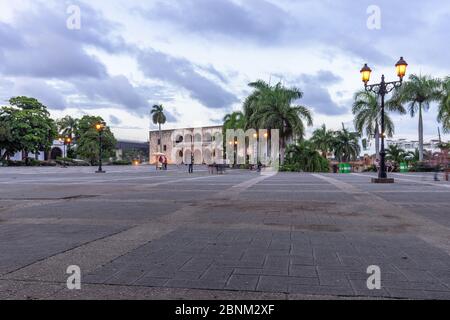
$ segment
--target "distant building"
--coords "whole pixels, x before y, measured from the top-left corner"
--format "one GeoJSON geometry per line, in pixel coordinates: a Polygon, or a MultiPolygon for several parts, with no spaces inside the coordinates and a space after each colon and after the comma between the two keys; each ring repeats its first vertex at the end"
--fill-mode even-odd
{"type": "Polygon", "coordinates": [[[155,154],[160,152],[160,145],[162,145],[162,151],[166,156],[169,164],[185,163],[189,162],[193,151],[195,164],[203,164],[202,150],[202,146],[210,144],[216,133],[222,133],[222,126],[208,126],[210,127],[194,128],[186,128],[178,129],[162,130],[162,141],[160,141],[159,130],[152,130],[149,134],[149,155],[150,163],[153,164],[157,162],[155,154]],[[175,155],[176,159],[173,158],[173,150],[176,146],[179,149],[177,154],[175,155]]]}
{"type": "MultiPolygon", "coordinates": [[[[388,147],[391,145],[395,145],[404,150],[413,152],[417,149],[419,148],[419,142],[414,140],[401,139],[389,140],[390,139],[386,140],[386,146],[388,147]]],[[[436,152],[440,152],[439,143],[440,143],[438,139],[434,139],[423,143],[423,145],[424,149],[433,153],[436,152]]]]}
{"type": "MultiPolygon", "coordinates": [[[[58,140],[54,140],[50,150],[50,152],[41,151],[36,154],[32,153],[28,153],[28,158],[36,159],[42,161],[55,160],[60,157],[67,157],[67,146],[65,147],[63,142],[58,140]]],[[[17,161],[21,161],[25,159],[25,151],[19,151],[9,158],[10,160],[17,161]]],[[[5,150],[1,150],[1,154],[2,156],[5,150]]]]}

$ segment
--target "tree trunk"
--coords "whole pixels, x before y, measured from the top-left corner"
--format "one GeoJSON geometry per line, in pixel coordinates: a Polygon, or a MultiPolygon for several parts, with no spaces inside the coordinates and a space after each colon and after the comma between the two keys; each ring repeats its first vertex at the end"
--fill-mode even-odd
{"type": "Polygon", "coordinates": [[[285,156],[286,142],[284,137],[279,140],[281,140],[280,143],[281,141],[280,150],[280,165],[282,165],[284,164],[285,156]]]}
{"type": "Polygon", "coordinates": [[[418,126],[419,140],[419,161],[423,161],[423,151],[424,153],[423,146],[423,126],[422,109],[422,105],[420,102],[419,107],[419,122],[418,126]]]}
{"type": "Polygon", "coordinates": [[[376,124],[375,133],[375,143],[376,159],[379,160],[380,158],[380,135],[379,130],[378,123],[376,124]]]}
{"type": "Polygon", "coordinates": [[[162,136],[161,123],[159,123],[159,132],[160,148],[160,153],[164,152],[163,151],[162,142],[162,136]]]}

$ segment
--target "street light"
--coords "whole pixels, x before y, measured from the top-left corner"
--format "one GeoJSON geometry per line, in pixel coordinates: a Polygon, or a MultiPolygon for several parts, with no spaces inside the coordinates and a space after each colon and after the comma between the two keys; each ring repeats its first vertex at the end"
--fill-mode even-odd
{"type": "Polygon", "coordinates": [[[385,136],[385,114],[384,110],[385,106],[385,95],[391,92],[393,89],[398,88],[402,85],[404,77],[406,73],[406,69],[408,65],[402,56],[399,61],[395,64],[397,74],[399,81],[386,82],[383,74],[380,83],[376,84],[369,85],[368,83],[370,79],[371,70],[366,63],[360,71],[365,88],[366,92],[373,92],[376,94],[381,96],[381,140],[380,163],[380,169],[378,174],[378,178],[371,179],[373,183],[394,183],[394,178],[387,178],[385,158],[386,154],[384,144],[385,136]]]}
{"type": "Polygon", "coordinates": [[[95,126],[95,127],[99,134],[99,166],[98,171],[95,172],[97,173],[105,173],[102,168],[102,145],[103,131],[104,131],[106,127],[106,123],[102,121],[103,122],[98,122],[95,126]]]}
{"type": "Polygon", "coordinates": [[[63,143],[63,168],[65,168],[67,167],[66,163],[67,153],[67,147],[66,147],[68,144],[69,146],[72,141],[72,139],[70,137],[66,136],[65,137],[61,137],[58,139],[60,143],[63,143]]]}

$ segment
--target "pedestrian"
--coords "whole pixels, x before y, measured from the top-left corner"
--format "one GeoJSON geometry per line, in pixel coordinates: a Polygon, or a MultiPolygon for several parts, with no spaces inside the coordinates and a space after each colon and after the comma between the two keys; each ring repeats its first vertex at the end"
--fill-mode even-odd
{"type": "Polygon", "coordinates": [[[258,160],[257,165],[257,172],[261,172],[262,165],[261,161],[258,160]]]}
{"type": "Polygon", "coordinates": [[[440,170],[440,164],[438,159],[434,159],[436,160],[433,160],[434,164],[434,181],[439,181],[438,176],[438,174],[440,170]]]}
{"type": "Polygon", "coordinates": [[[189,164],[189,174],[192,174],[193,172],[194,160],[194,156],[195,155],[191,154],[191,160],[189,164]]]}
{"type": "Polygon", "coordinates": [[[164,170],[167,171],[168,162],[167,157],[164,157],[164,163],[163,161],[164,166],[164,170]]]}

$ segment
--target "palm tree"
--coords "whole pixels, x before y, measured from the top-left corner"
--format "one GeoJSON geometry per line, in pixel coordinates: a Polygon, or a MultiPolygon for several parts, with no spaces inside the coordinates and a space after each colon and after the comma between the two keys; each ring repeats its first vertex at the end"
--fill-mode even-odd
{"type": "Polygon", "coordinates": [[[407,157],[408,153],[403,149],[394,144],[391,144],[386,150],[386,159],[389,160],[393,161],[396,165],[398,165],[402,162],[405,161],[405,157],[407,157]]]}
{"type": "Polygon", "coordinates": [[[164,113],[164,107],[161,105],[154,105],[151,111],[152,116],[152,120],[154,124],[158,124],[159,128],[159,140],[160,150],[161,154],[163,152],[162,141],[162,134],[161,125],[166,123],[166,116],[164,113]]]}
{"type": "Polygon", "coordinates": [[[442,90],[441,92],[439,104],[438,121],[441,122],[444,130],[444,132],[450,132],[450,76],[447,76],[442,82],[442,90]]]}
{"type": "Polygon", "coordinates": [[[77,135],[79,120],[68,115],[61,119],[57,120],[57,125],[59,134],[65,136],[72,138],[70,139],[75,139],[77,135]]]}
{"type": "Polygon", "coordinates": [[[309,141],[304,140],[299,142],[296,144],[292,144],[287,147],[286,152],[286,157],[285,162],[282,169],[287,171],[308,172],[329,172],[329,164],[326,158],[322,157],[319,152],[316,151],[316,147],[313,143],[309,141]]]}
{"type": "MultiPolygon", "coordinates": [[[[381,131],[380,126],[381,119],[380,110],[381,108],[379,104],[377,94],[363,90],[355,93],[354,98],[354,102],[352,108],[352,112],[355,116],[354,121],[355,128],[359,133],[361,135],[365,134],[369,139],[374,136],[375,142],[376,158],[379,159],[380,145],[380,135],[381,131]]],[[[392,137],[394,130],[394,123],[387,113],[385,113],[385,134],[390,137],[392,137]]],[[[397,111],[401,113],[405,112],[402,106],[397,106],[393,105],[388,107],[385,109],[392,111],[397,111]]]]}
{"type": "Polygon", "coordinates": [[[256,87],[255,91],[246,102],[244,105],[244,113],[248,117],[248,123],[258,128],[275,129],[279,129],[280,145],[280,153],[281,161],[284,161],[284,157],[287,141],[290,138],[297,137],[303,140],[305,133],[305,126],[302,120],[305,120],[308,126],[312,126],[312,117],[310,112],[307,107],[299,105],[292,105],[294,101],[302,98],[303,94],[298,88],[286,88],[281,83],[271,86],[263,81],[259,81],[250,85],[256,87]]]}
{"type": "Polygon", "coordinates": [[[337,159],[341,162],[347,162],[351,160],[355,160],[359,155],[361,151],[361,146],[360,148],[359,141],[360,135],[356,132],[351,132],[344,127],[344,124],[342,130],[335,131],[335,139],[333,147],[334,152],[337,159]]]}
{"type": "Polygon", "coordinates": [[[263,99],[264,95],[270,94],[272,88],[269,84],[261,80],[255,82],[249,83],[249,87],[253,88],[254,90],[251,95],[246,98],[243,105],[243,113],[245,117],[246,121],[246,130],[251,128],[256,129],[257,125],[253,120],[252,116],[257,111],[259,103],[263,99]]]}
{"type": "Polygon", "coordinates": [[[419,116],[418,130],[419,140],[419,160],[423,162],[423,110],[428,110],[431,102],[439,100],[441,95],[440,90],[440,81],[429,76],[411,74],[409,78],[401,87],[396,89],[388,105],[399,107],[405,104],[407,104],[408,111],[413,118],[417,113],[419,116]]]}
{"type": "Polygon", "coordinates": [[[332,150],[334,140],[333,131],[327,129],[325,124],[322,125],[322,126],[314,131],[312,136],[310,140],[316,149],[320,150],[322,154],[323,157],[326,158],[328,153],[332,150]]]}
{"type": "Polygon", "coordinates": [[[224,132],[228,129],[244,129],[246,125],[246,120],[244,114],[240,111],[236,111],[226,115],[223,119],[224,124],[223,126],[224,132]]]}

